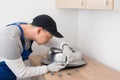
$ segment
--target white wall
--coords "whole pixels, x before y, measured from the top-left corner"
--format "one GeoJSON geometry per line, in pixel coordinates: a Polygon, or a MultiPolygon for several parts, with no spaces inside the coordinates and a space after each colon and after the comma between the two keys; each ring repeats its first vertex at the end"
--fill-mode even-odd
{"type": "Polygon", "coordinates": [[[120,11],[113,10],[113,11],[96,10],[80,10],[79,13],[79,38],[78,42],[79,44],[78,46],[83,53],[88,55],[89,56],[94,58],[99,61],[116,70],[120,71],[120,11]]]}

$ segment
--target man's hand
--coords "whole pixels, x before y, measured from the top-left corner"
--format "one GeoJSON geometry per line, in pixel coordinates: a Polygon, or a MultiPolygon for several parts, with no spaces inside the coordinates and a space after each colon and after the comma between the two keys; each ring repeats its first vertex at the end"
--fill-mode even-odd
{"type": "Polygon", "coordinates": [[[64,45],[63,48],[63,54],[67,56],[67,62],[66,63],[68,64],[75,60],[75,58],[74,54],[71,49],[70,49],[68,45],[64,45]]]}
{"type": "Polygon", "coordinates": [[[65,68],[65,64],[61,63],[54,63],[56,62],[52,63],[47,66],[48,70],[48,71],[53,72],[57,72],[62,69],[65,68]]]}
{"type": "Polygon", "coordinates": [[[80,51],[74,51],[74,52],[68,47],[70,46],[64,45],[63,49],[63,53],[66,57],[67,55],[67,60],[66,64],[68,64],[76,60],[82,60],[82,55],[80,51]]]}

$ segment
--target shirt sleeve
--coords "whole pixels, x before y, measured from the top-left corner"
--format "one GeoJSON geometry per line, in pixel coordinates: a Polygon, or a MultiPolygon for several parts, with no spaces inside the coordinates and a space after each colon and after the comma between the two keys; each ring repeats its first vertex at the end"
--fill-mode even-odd
{"type": "Polygon", "coordinates": [[[17,59],[21,57],[21,53],[22,53],[22,48],[21,48],[21,45],[20,45],[21,44],[19,40],[16,40],[16,39],[0,39],[0,56],[7,59],[14,60],[14,59],[17,59]],[[19,43],[18,42],[19,42],[19,43]],[[19,43],[20,43],[20,44],[19,43]]]}
{"type": "Polygon", "coordinates": [[[18,78],[25,78],[35,76],[44,74],[48,72],[47,67],[48,66],[42,65],[44,66],[39,66],[33,67],[25,66],[24,61],[23,63],[22,58],[18,58],[20,59],[12,60],[4,59],[4,60],[8,66],[12,71],[18,78]]]}

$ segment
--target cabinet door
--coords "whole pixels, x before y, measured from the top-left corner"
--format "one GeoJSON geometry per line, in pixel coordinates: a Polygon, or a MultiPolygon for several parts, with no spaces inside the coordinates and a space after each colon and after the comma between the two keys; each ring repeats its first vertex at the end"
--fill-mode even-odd
{"type": "Polygon", "coordinates": [[[86,9],[113,9],[114,4],[113,6],[114,3],[113,0],[87,0],[87,4],[86,9]]]}
{"type": "Polygon", "coordinates": [[[86,5],[86,0],[56,0],[56,6],[59,8],[74,8],[85,9],[86,5]]]}

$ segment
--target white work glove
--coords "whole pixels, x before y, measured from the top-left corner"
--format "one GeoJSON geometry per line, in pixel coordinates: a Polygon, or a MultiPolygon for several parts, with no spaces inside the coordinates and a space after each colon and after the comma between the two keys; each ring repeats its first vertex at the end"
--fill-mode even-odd
{"type": "Polygon", "coordinates": [[[75,51],[74,54],[74,59],[77,60],[82,60],[83,58],[83,56],[81,52],[79,51],[75,51]]]}
{"type": "Polygon", "coordinates": [[[66,57],[67,55],[67,60],[66,64],[68,64],[77,60],[82,60],[82,55],[80,51],[74,51],[74,52],[70,49],[68,45],[64,45],[63,49],[63,53],[66,57]]]}
{"type": "Polygon", "coordinates": [[[63,54],[67,56],[67,60],[66,64],[68,64],[75,60],[75,58],[74,54],[71,49],[70,49],[68,45],[64,45],[63,48],[63,54]]]}
{"type": "Polygon", "coordinates": [[[48,70],[48,71],[53,72],[57,72],[66,67],[65,66],[63,63],[54,63],[56,62],[52,63],[47,66],[48,70]]]}

